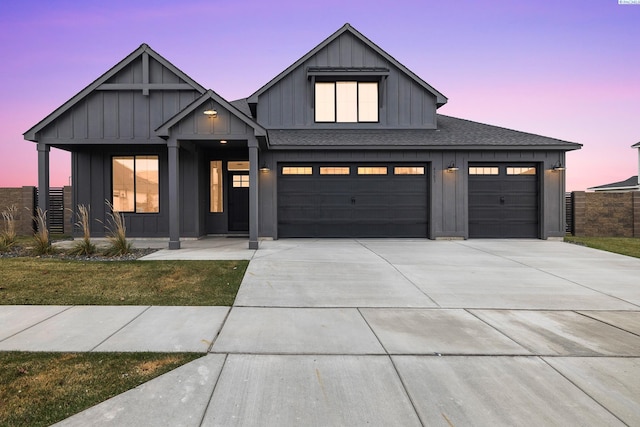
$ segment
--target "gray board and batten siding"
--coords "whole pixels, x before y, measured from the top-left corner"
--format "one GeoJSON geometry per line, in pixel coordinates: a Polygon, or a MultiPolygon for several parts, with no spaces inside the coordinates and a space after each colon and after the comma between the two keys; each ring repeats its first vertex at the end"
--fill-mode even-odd
{"type": "MultiPolygon", "coordinates": [[[[209,234],[250,234],[249,246],[258,246],[258,237],[300,237],[304,236],[464,238],[473,237],[560,237],[564,235],[564,171],[552,171],[554,165],[565,164],[565,152],[580,148],[578,144],[437,114],[447,98],[347,23],[247,98],[231,102],[208,90],[144,44],[24,134],[25,139],[39,143],[39,187],[48,188],[48,148],[55,147],[72,152],[73,205],[91,205],[95,236],[104,232],[105,200],[111,200],[114,156],[158,156],[158,213],[125,213],[128,234],[133,237],[168,237],[170,247],[179,248],[179,237],[198,237],[209,234]],[[377,120],[357,123],[321,123],[315,121],[315,82],[377,82],[377,120]],[[470,177],[469,167],[490,165],[501,169],[533,167],[537,173],[520,179],[512,176],[470,177]],[[215,176],[223,202],[221,212],[211,209],[214,163],[222,165],[215,176]],[[311,166],[312,175],[284,175],[283,167],[311,166]],[[348,175],[320,175],[320,167],[349,167],[348,175]],[[364,176],[357,173],[360,167],[387,168],[387,175],[364,176]],[[423,174],[395,174],[395,168],[422,168],[423,174]],[[249,167],[244,171],[230,170],[231,163],[249,161],[249,167]],[[233,187],[236,178],[249,186],[233,187]],[[202,114],[215,108],[216,117],[202,114]]],[[[48,193],[39,198],[48,204],[48,193]]]]}

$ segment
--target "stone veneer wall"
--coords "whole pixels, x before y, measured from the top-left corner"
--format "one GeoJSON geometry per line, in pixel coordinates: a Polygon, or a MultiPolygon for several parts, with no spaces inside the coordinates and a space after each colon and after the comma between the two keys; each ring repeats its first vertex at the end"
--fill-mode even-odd
{"type": "MultiPolygon", "coordinates": [[[[18,208],[15,215],[16,223],[16,231],[18,235],[31,235],[35,230],[35,225],[33,219],[37,205],[36,194],[37,196],[37,188],[32,186],[26,186],[14,188],[0,188],[0,213],[7,210],[10,206],[14,205],[18,208]]],[[[72,204],[72,187],[66,185],[63,189],[64,205],[64,234],[70,235],[73,230],[74,213],[71,208],[72,204]]],[[[3,220],[0,215],[0,224],[3,224],[3,220]]]]}
{"type": "MultiPolygon", "coordinates": [[[[34,231],[33,215],[35,214],[35,202],[36,188],[31,186],[11,188],[0,188],[0,212],[6,211],[10,206],[14,205],[18,208],[15,214],[16,224],[16,231],[18,235],[31,235],[34,231]]],[[[4,221],[0,215],[0,220],[4,227],[4,221]]]]}
{"type": "Polygon", "coordinates": [[[581,191],[572,193],[573,205],[573,235],[578,236],[607,237],[640,237],[640,192],[612,193],[588,193],[581,191]]]}

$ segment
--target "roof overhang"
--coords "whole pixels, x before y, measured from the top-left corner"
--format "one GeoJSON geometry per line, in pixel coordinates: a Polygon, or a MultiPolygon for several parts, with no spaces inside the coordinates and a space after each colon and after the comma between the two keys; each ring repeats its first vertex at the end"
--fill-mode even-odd
{"type": "Polygon", "coordinates": [[[366,77],[385,77],[389,75],[390,71],[388,68],[368,67],[347,68],[343,67],[307,67],[307,77],[343,77],[347,78],[366,77]]]}

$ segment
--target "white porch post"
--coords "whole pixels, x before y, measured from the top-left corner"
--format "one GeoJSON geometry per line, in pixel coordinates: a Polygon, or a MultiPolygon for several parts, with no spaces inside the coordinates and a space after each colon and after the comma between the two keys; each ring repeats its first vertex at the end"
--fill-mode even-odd
{"type": "MultiPolygon", "coordinates": [[[[38,143],[37,147],[38,153],[38,207],[43,211],[49,211],[50,205],[50,169],[49,164],[50,150],[50,146],[43,143],[38,143]]],[[[49,216],[47,216],[47,228],[49,225],[49,216]]]]}
{"type": "Polygon", "coordinates": [[[177,140],[171,138],[167,141],[168,153],[168,183],[169,205],[169,249],[180,249],[180,202],[179,179],[179,150],[180,146],[177,140]]]}
{"type": "Polygon", "coordinates": [[[258,249],[258,231],[259,221],[258,216],[259,202],[258,175],[259,167],[258,144],[257,139],[253,138],[248,141],[250,170],[249,173],[249,249],[258,249]]]}

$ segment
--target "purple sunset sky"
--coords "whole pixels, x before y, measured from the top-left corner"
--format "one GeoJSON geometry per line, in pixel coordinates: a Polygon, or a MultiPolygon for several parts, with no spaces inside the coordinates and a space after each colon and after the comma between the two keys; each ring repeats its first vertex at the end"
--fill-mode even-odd
{"type": "MultiPolygon", "coordinates": [[[[567,153],[567,190],[582,190],[587,187],[622,180],[638,173],[637,151],[629,147],[640,139],[640,5],[619,5],[617,0],[557,0],[553,1],[473,0],[406,0],[384,1],[368,0],[308,2],[295,1],[235,0],[178,1],[174,0],[99,1],[89,0],[3,0],[0,5],[0,188],[37,184],[37,153],[35,144],[23,139],[22,134],[117,63],[144,42],[198,82],[229,100],[247,97],[347,22],[449,98],[448,104],[440,108],[439,113],[584,144],[583,150],[567,153]]],[[[70,181],[70,156],[65,151],[51,150],[51,186],[62,186],[70,181]]]]}

